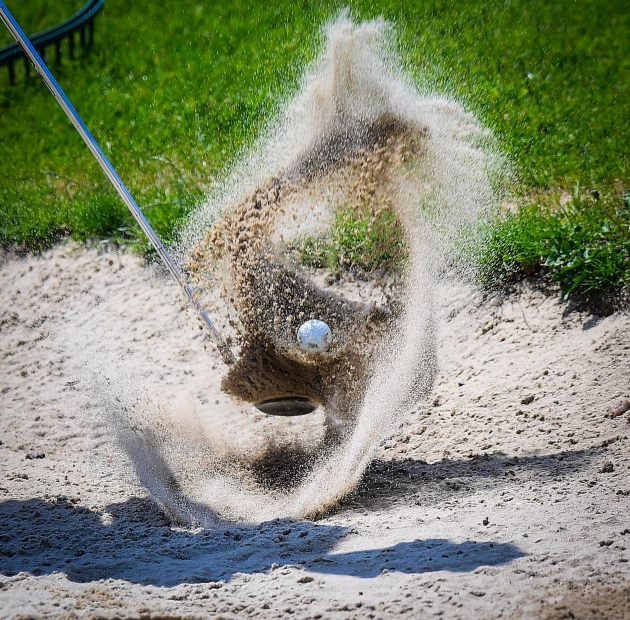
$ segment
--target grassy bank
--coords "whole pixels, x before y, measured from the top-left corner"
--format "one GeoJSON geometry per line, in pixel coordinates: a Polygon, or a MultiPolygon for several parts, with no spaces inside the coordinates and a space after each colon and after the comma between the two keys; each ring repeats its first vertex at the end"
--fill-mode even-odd
{"type": "MultiPolygon", "coordinates": [[[[95,47],[89,58],[63,64],[54,73],[160,234],[168,240],[179,222],[244,146],[251,143],[280,102],[296,90],[302,67],[318,49],[320,24],[339,11],[340,4],[321,2],[222,3],[185,0],[163,2],[108,0],[97,21],[95,47]]],[[[356,18],[383,16],[397,24],[403,58],[420,83],[461,100],[492,129],[517,168],[524,207],[518,214],[498,218],[495,239],[511,238],[525,226],[533,244],[547,229],[526,228],[534,213],[557,219],[560,234],[574,235],[563,214],[555,210],[554,196],[584,188],[572,208],[605,226],[607,216],[584,197],[596,193],[624,230],[624,194],[630,186],[628,162],[630,143],[630,12],[621,0],[467,2],[431,0],[422,3],[378,2],[348,2],[356,18]]],[[[42,83],[36,80],[10,88],[5,70],[0,79],[0,244],[38,248],[67,233],[77,238],[113,238],[143,244],[141,235],[88,152],[42,83]]],[[[29,31],[47,27],[83,3],[35,0],[25,3],[10,0],[6,3],[29,31]]],[[[490,273],[515,275],[530,269],[530,254],[489,245],[496,253],[481,258],[490,273]]],[[[539,246],[537,265],[555,271],[553,236],[539,246]]]]}
{"type": "Polygon", "coordinates": [[[559,196],[523,205],[516,213],[508,211],[499,214],[483,226],[483,248],[479,253],[481,277],[485,284],[493,286],[539,272],[549,272],[553,280],[560,283],[564,299],[576,291],[596,298],[605,293],[615,293],[630,284],[630,191],[620,202],[616,196],[601,197],[597,191],[588,192],[575,188],[573,195],[560,202],[559,196]]]}

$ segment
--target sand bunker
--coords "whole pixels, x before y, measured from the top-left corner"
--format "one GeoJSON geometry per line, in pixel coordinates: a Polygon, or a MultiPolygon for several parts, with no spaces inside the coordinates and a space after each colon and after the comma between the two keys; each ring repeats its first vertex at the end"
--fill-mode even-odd
{"type": "Polygon", "coordinates": [[[626,617],[629,557],[627,517],[630,504],[628,413],[612,416],[629,394],[628,312],[606,317],[591,315],[525,284],[508,298],[484,300],[467,286],[441,284],[435,294],[438,316],[445,316],[438,339],[440,370],[431,395],[406,415],[400,428],[380,446],[356,489],[317,522],[283,519],[252,525],[216,521],[211,529],[172,527],[150,500],[146,487],[172,498],[178,485],[183,498],[175,513],[187,524],[220,505],[224,516],[237,521],[253,498],[252,515],[278,491],[308,480],[314,466],[308,442],[322,441],[322,413],[282,420],[256,412],[232,412],[214,379],[194,316],[172,280],[157,277],[131,252],[89,249],[69,242],[40,255],[10,260],[0,266],[0,347],[4,372],[0,386],[3,526],[0,560],[0,604],[6,617],[75,617],[78,609],[87,616],[140,618],[150,614],[174,617],[251,616],[311,618],[319,614],[349,619],[364,613],[390,617],[497,618],[626,617]],[[127,425],[130,439],[157,444],[140,463],[141,450],[128,449],[138,468],[130,471],[125,454],[112,448],[111,436],[127,425]],[[84,361],[89,356],[109,391],[87,383],[84,361]],[[142,409],[169,442],[142,432],[142,409]],[[207,479],[217,487],[206,504],[196,507],[190,498],[204,498],[207,479]],[[156,486],[161,479],[171,485],[166,492],[156,486]],[[112,417],[98,415],[107,406],[112,417]],[[117,414],[121,425],[111,428],[117,414]]]}

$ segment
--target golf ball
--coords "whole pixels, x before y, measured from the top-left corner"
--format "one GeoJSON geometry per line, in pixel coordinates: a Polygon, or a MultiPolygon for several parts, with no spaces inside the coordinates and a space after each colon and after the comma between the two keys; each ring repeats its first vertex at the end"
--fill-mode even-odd
{"type": "Polygon", "coordinates": [[[297,333],[297,337],[298,343],[302,350],[312,354],[325,352],[332,343],[332,333],[329,327],[325,322],[315,319],[307,321],[300,326],[297,333]]]}

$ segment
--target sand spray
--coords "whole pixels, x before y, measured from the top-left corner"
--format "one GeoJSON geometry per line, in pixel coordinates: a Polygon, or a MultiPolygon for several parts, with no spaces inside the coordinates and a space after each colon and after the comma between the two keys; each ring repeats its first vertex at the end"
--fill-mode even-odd
{"type": "MultiPolygon", "coordinates": [[[[77,312],[86,324],[100,315],[101,329],[73,344],[90,380],[90,407],[109,430],[122,458],[174,522],[209,526],[224,521],[258,522],[279,517],[309,518],[327,511],[355,487],[381,444],[430,391],[438,368],[437,335],[441,319],[436,308],[436,290],[443,279],[470,279],[474,268],[456,253],[456,247],[500,198],[494,179],[506,174],[503,161],[492,146],[492,138],[460,104],[439,96],[419,92],[393,51],[393,27],[381,19],[357,24],[344,11],[326,27],[326,47],[305,73],[299,91],[269,124],[266,131],[189,220],[173,250],[183,268],[190,264],[191,251],[206,239],[208,229],[232,218],[233,224],[220,234],[251,240],[251,246],[280,256],[300,236],[326,230],[337,205],[353,200],[353,192],[364,192],[370,201],[386,201],[403,224],[407,253],[404,269],[393,289],[396,311],[390,313],[386,329],[365,346],[371,355],[351,400],[338,409],[353,420],[335,442],[325,443],[325,422],[335,419],[335,404],[349,388],[346,382],[335,392],[335,380],[327,392],[326,410],[295,419],[271,418],[220,390],[227,370],[213,351],[204,352],[205,360],[190,353],[195,375],[167,385],[163,378],[172,373],[150,368],[151,362],[139,352],[129,354],[129,337],[117,336],[116,309],[102,306],[77,312]],[[240,212],[258,217],[255,225],[240,212]]],[[[252,342],[257,320],[245,318],[238,296],[248,278],[233,267],[235,254],[226,253],[208,267],[204,304],[237,347],[252,342]]],[[[255,298],[252,310],[285,356],[297,358],[290,341],[300,322],[293,301],[271,293],[255,298]]],[[[186,314],[173,321],[174,304],[154,308],[163,342],[187,340],[186,314]]],[[[376,300],[348,304],[367,322],[367,306],[388,306],[374,285],[341,280],[334,286],[335,299],[345,300],[345,284],[362,294],[372,286],[376,300]]],[[[282,267],[293,280],[308,281],[309,273],[287,260],[282,267]]],[[[240,259],[239,269],[245,272],[262,261],[240,259]]]]}

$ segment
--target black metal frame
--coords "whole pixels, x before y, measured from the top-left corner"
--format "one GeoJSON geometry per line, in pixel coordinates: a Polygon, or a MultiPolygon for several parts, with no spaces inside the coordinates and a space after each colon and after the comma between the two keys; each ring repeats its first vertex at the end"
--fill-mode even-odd
{"type": "MultiPolygon", "coordinates": [[[[72,16],[55,26],[29,37],[32,44],[46,62],[46,48],[55,45],[55,61],[58,65],[61,61],[61,44],[64,39],[68,39],[68,51],[70,59],[74,58],[75,52],[75,33],[79,31],[79,40],[82,49],[87,52],[92,47],[94,31],[94,20],[97,14],[103,9],[104,0],[90,0],[72,16]]],[[[15,63],[23,58],[26,76],[30,78],[31,68],[30,63],[19,44],[16,42],[0,48],[0,66],[8,66],[10,84],[16,84],[15,63]]]]}

